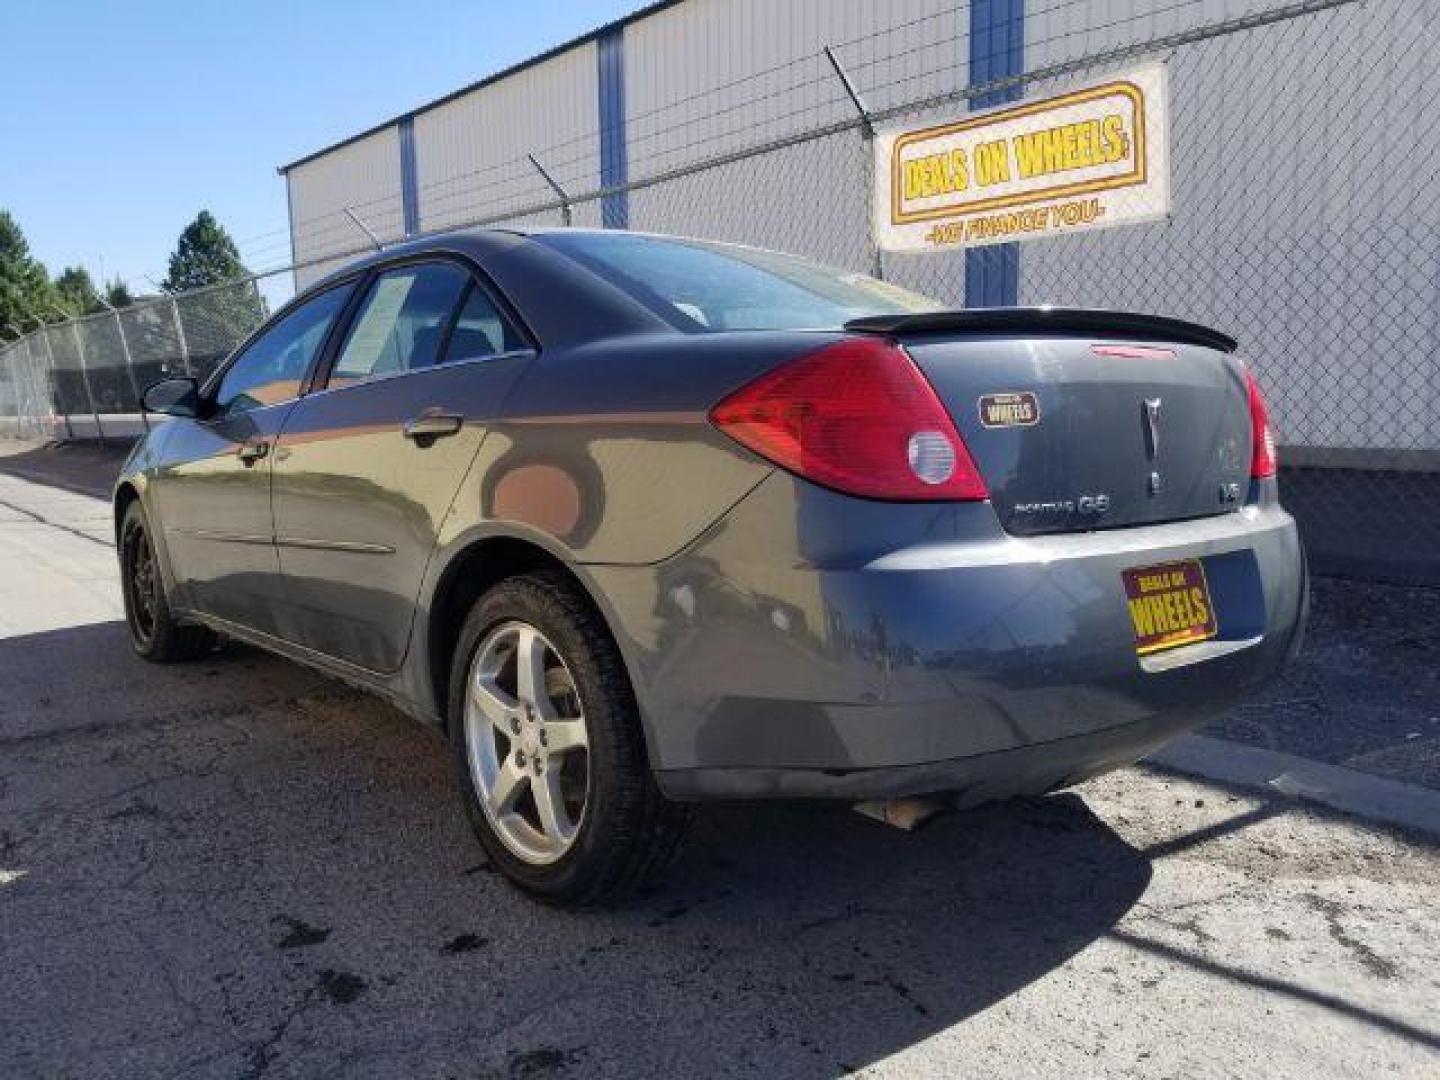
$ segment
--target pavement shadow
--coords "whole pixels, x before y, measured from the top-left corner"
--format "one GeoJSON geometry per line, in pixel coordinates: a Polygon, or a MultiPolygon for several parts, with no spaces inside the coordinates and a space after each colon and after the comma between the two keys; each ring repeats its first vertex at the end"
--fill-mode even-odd
{"type": "Polygon", "coordinates": [[[103,444],[93,440],[52,443],[13,451],[8,447],[0,455],[0,475],[7,475],[80,494],[108,500],[114,483],[135,441],[130,438],[110,438],[103,444]]]}
{"type": "Polygon", "coordinates": [[[0,677],[9,687],[0,715],[0,892],[7,931],[0,938],[0,1012],[8,1018],[0,1073],[275,1075],[448,1076],[579,1074],[681,1075],[758,1072],[827,1077],[883,1059],[1005,1000],[1108,933],[1148,886],[1151,864],[1070,794],[948,817],[905,835],[838,808],[809,805],[718,806],[702,809],[690,847],[662,890],[618,911],[576,914],[541,908],[493,875],[460,816],[445,745],[385,705],[279,661],[240,649],[199,664],[157,669],[130,656],[118,623],[0,640],[0,677]]]}

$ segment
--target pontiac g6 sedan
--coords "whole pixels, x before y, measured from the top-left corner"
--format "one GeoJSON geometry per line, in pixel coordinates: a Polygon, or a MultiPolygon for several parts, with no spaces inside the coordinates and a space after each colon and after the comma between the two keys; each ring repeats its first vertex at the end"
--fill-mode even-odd
{"type": "Polygon", "coordinates": [[[1176,733],[1215,716],[1280,669],[1299,644],[1308,588],[1294,521],[1277,504],[1275,447],[1259,388],[1226,335],[1191,323],[1127,313],[1042,308],[953,311],[889,284],[754,248],[632,233],[467,231],[388,248],[309,288],[258,330],[204,384],[172,378],[147,390],[146,407],[171,416],[133,450],[113,502],[129,632],[141,657],[170,662],[209,653],[223,636],[259,645],[371,690],[448,735],[468,816],[494,864],[518,885],[551,902],[596,903],[642,884],[673,857],[693,800],[785,796],[862,800],[940,793],[960,805],[1055,789],[1137,759],[1176,733]]]}

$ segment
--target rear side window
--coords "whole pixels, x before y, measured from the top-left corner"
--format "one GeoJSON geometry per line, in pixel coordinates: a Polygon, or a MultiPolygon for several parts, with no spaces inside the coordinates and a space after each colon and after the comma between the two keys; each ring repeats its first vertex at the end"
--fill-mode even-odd
{"type": "Polygon", "coordinates": [[[936,301],[885,282],[788,255],[737,245],[618,232],[576,232],[541,233],[535,239],[563,252],[681,328],[694,331],[810,329],[837,329],[851,319],[864,316],[934,311],[943,307],[936,301]]]}
{"type": "Polygon", "coordinates": [[[449,362],[511,352],[528,347],[484,291],[472,284],[448,341],[444,361],[449,362]]]}
{"type": "Polygon", "coordinates": [[[325,341],[353,286],[347,283],[329,290],[305,302],[261,333],[229,367],[220,379],[215,395],[215,416],[224,417],[296,398],[312,362],[325,341]]]}
{"type": "Polygon", "coordinates": [[[371,285],[351,327],[328,380],[329,387],[343,386],[387,375],[432,366],[438,360],[450,322],[470,281],[468,273],[454,264],[437,262],[398,268],[381,273],[371,285]]]}

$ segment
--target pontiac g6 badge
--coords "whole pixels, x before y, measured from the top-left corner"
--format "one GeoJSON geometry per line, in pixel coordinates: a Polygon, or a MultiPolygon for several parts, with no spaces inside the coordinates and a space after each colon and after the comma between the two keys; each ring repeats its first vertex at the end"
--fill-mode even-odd
{"type": "Polygon", "coordinates": [[[985,428],[998,428],[1036,425],[1040,418],[1038,401],[1034,392],[1023,391],[985,394],[978,399],[979,420],[985,428]]]}

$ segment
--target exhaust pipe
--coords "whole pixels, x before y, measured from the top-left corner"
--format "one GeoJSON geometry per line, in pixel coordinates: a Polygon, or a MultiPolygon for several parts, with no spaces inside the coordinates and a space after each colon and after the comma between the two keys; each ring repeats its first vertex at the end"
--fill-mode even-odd
{"type": "Polygon", "coordinates": [[[930,797],[908,797],[884,800],[869,800],[856,803],[853,808],[861,815],[884,824],[909,832],[916,830],[942,812],[953,807],[953,801],[930,797]]]}

